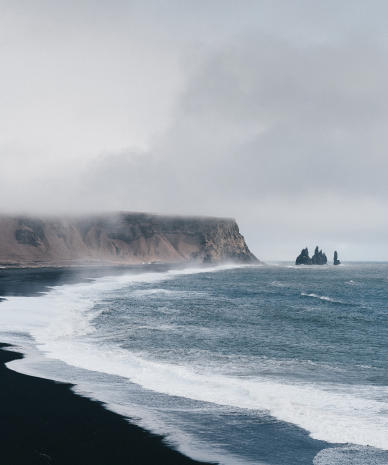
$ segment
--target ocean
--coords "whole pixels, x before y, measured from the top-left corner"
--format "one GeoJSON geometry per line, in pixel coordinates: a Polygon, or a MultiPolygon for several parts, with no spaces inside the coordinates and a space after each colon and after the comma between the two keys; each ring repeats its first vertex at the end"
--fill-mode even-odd
{"type": "MultiPolygon", "coordinates": [[[[74,390],[81,395],[104,402],[108,408],[125,416],[149,431],[164,435],[168,443],[192,458],[226,464],[312,464],[316,465],[343,464],[388,464],[388,263],[351,263],[338,266],[295,266],[290,263],[276,263],[269,265],[247,266],[226,266],[185,269],[164,269],[94,277],[85,269],[83,279],[52,285],[47,290],[28,297],[13,294],[0,303],[0,341],[13,344],[26,355],[25,359],[9,363],[9,367],[23,373],[75,384],[74,390]]],[[[22,283],[23,275],[14,270],[1,270],[0,279],[12,282],[14,276],[22,283]]],[[[48,271],[34,271],[36,280],[47,280],[48,271]]]]}

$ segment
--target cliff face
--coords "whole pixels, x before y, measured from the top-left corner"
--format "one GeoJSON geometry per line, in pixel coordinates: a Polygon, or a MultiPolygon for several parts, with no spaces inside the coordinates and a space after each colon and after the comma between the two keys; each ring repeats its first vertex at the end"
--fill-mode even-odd
{"type": "Polygon", "coordinates": [[[132,264],[148,262],[184,262],[189,261],[217,263],[230,261],[240,263],[258,263],[259,261],[249,250],[234,220],[221,218],[164,216],[141,213],[119,213],[84,217],[16,217],[4,216],[0,217],[0,265],[22,265],[27,266],[89,264],[132,264]]]}

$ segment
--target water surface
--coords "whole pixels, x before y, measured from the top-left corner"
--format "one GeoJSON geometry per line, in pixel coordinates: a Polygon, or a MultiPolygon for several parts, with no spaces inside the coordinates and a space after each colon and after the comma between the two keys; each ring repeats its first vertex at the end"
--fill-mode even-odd
{"type": "Polygon", "coordinates": [[[83,282],[53,286],[47,294],[34,297],[10,297],[0,304],[0,340],[20,344],[32,354],[25,361],[11,363],[13,369],[76,383],[78,392],[104,401],[114,410],[131,417],[138,424],[163,435],[179,449],[195,458],[230,464],[388,464],[388,307],[387,300],[388,264],[378,263],[353,265],[296,267],[290,264],[266,266],[239,266],[167,271],[94,278],[83,282]]]}

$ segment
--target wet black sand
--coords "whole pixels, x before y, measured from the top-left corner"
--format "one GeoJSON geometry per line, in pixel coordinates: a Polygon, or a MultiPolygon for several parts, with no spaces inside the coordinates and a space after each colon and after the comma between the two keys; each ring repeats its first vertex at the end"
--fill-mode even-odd
{"type": "MultiPolygon", "coordinates": [[[[74,394],[71,385],[25,375],[10,370],[4,365],[9,361],[22,358],[21,354],[6,350],[7,344],[0,344],[0,465],[32,465],[36,464],[65,465],[93,465],[150,464],[155,465],[194,464],[198,463],[167,446],[161,437],[154,435],[131,423],[123,417],[104,408],[101,403],[74,394]]],[[[92,277],[129,272],[128,268],[109,270],[100,268],[95,270],[41,269],[0,270],[0,300],[9,296],[37,296],[49,286],[79,282],[92,277]]],[[[132,272],[144,272],[151,271],[151,267],[136,267],[132,272]]],[[[159,271],[157,266],[153,266],[152,271],[159,271]]],[[[165,271],[165,267],[161,266],[160,271],[165,271]]]]}
{"type": "Polygon", "coordinates": [[[5,344],[0,344],[0,463],[5,465],[32,464],[66,465],[133,464],[193,464],[197,463],[165,445],[160,437],[153,435],[130,423],[119,415],[105,409],[100,403],[74,394],[70,389],[71,385],[20,374],[7,368],[4,364],[9,361],[22,358],[21,354],[4,350],[5,344]]]}

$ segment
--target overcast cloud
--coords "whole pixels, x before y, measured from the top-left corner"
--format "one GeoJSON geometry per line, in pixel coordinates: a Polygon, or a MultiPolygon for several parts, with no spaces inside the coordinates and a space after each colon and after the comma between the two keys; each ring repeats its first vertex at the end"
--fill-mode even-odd
{"type": "Polygon", "coordinates": [[[4,212],[20,211],[45,213],[119,210],[235,217],[251,249],[261,260],[294,259],[302,247],[320,245],[330,257],[336,248],[342,260],[388,260],[388,49],[388,35],[384,21],[388,14],[388,4],[376,1],[286,1],[119,1],[16,1],[0,1],[0,155],[3,167],[0,173],[0,209],[4,212]]]}

